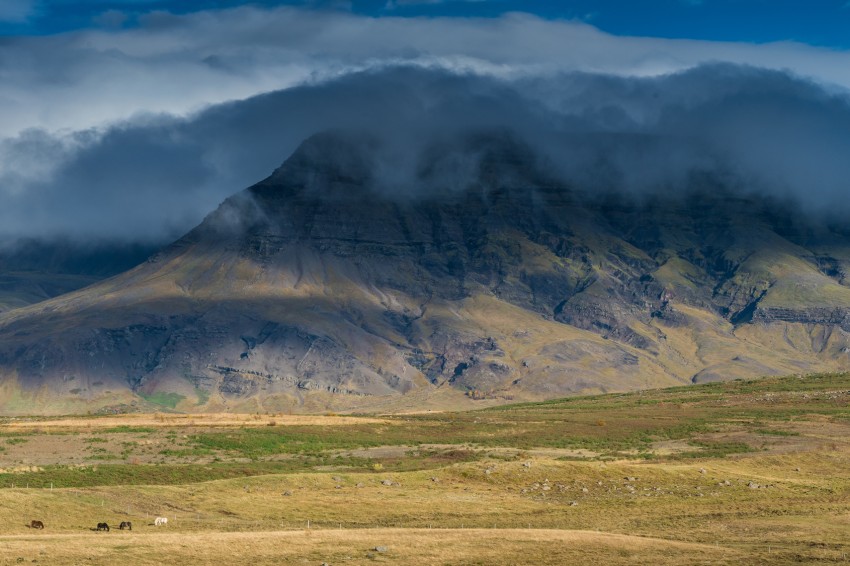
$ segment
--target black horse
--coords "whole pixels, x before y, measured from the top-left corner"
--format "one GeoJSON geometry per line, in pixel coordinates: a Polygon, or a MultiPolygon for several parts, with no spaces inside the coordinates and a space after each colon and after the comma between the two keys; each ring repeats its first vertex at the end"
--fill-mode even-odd
{"type": "Polygon", "coordinates": [[[38,520],[32,520],[30,524],[30,528],[37,529],[44,529],[44,525],[42,521],[38,520]]]}
{"type": "Polygon", "coordinates": [[[132,530],[132,525],[130,521],[122,521],[119,526],[120,531],[121,530],[128,529],[128,530],[132,530]]]}
{"type": "Polygon", "coordinates": [[[98,531],[102,531],[104,530],[108,532],[110,531],[110,526],[106,523],[98,523],[97,526],[96,530],[98,531]]]}

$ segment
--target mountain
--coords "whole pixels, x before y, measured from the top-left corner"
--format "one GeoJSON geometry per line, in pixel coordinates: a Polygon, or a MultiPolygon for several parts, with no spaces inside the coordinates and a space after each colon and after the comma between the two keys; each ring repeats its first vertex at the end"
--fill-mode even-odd
{"type": "Polygon", "coordinates": [[[507,133],[471,135],[423,148],[409,166],[397,159],[398,152],[374,138],[338,132],[309,138],[272,176],[227,200],[195,229],[136,268],[86,288],[0,315],[0,406],[4,413],[147,409],[166,406],[184,410],[400,410],[549,398],[574,393],[624,390],[763,375],[847,369],[850,340],[850,231],[803,217],[791,203],[727,188],[712,173],[696,173],[682,190],[640,195],[575,187],[546,172],[557,169],[507,133]]]}

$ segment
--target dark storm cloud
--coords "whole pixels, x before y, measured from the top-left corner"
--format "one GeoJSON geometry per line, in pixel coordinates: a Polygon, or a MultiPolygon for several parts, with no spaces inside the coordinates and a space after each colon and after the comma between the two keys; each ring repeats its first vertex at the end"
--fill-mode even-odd
{"type": "Polygon", "coordinates": [[[219,105],[185,118],[157,115],[140,116],[107,129],[56,136],[32,129],[0,145],[0,157],[7,166],[0,182],[5,192],[0,219],[5,236],[62,236],[156,241],[171,238],[192,227],[226,197],[267,176],[308,136],[329,129],[366,133],[380,143],[373,165],[382,191],[403,195],[463,184],[475,166],[461,161],[445,168],[441,177],[427,185],[417,179],[422,151],[434,144],[448,143],[471,131],[508,131],[533,148],[548,171],[583,190],[659,191],[670,196],[689,189],[696,173],[710,173],[736,190],[765,192],[800,200],[808,210],[844,208],[850,174],[850,106],[846,97],[784,73],[718,64],[668,76],[636,78],[570,73],[545,78],[509,80],[408,67],[371,71],[219,105]],[[43,160],[50,167],[33,167],[43,160]]]}
{"type": "Polygon", "coordinates": [[[519,87],[559,115],[580,118],[592,131],[605,133],[608,137],[567,153],[567,175],[578,175],[584,186],[603,183],[608,177],[622,189],[682,191],[694,171],[709,171],[742,190],[764,192],[797,198],[810,210],[840,205],[850,190],[850,168],[842,157],[850,150],[850,107],[846,93],[826,90],[816,84],[780,72],[730,65],[708,65],[681,73],[646,79],[588,75],[574,76],[566,80],[527,81],[519,87]],[[626,134],[640,134],[640,138],[621,135],[626,134]]]}

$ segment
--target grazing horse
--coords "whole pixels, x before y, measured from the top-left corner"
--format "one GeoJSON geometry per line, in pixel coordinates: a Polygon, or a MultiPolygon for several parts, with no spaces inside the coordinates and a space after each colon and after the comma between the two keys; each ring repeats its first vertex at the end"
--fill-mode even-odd
{"type": "Polygon", "coordinates": [[[168,521],[166,517],[156,517],[155,520],[154,525],[156,526],[160,526],[167,525],[167,521],[168,521]]]}
{"type": "Polygon", "coordinates": [[[32,520],[30,524],[30,528],[37,529],[44,529],[44,525],[42,521],[38,520],[32,520]]]}
{"type": "Polygon", "coordinates": [[[132,526],[131,522],[127,521],[122,521],[119,526],[120,531],[125,529],[132,530],[132,526]]]}
{"type": "Polygon", "coordinates": [[[110,531],[109,525],[106,523],[98,523],[97,526],[96,530],[98,531],[102,531],[104,530],[108,532],[110,531]]]}

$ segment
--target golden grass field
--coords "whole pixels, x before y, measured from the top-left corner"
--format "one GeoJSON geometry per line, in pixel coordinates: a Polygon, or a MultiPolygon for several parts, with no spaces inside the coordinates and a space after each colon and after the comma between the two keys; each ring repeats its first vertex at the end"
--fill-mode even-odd
{"type": "Polygon", "coordinates": [[[178,564],[249,564],[266,565],[289,564],[539,564],[586,564],[601,560],[611,564],[633,564],[637,561],[654,564],[736,564],[743,557],[740,553],[707,545],[675,542],[653,538],[581,531],[551,530],[487,529],[443,530],[382,528],[370,530],[336,530],[167,534],[157,533],[134,536],[52,535],[23,537],[0,541],[5,556],[35,556],[36,561],[59,565],[128,563],[141,565],[178,564]],[[375,540],[390,544],[384,552],[375,552],[375,540]]]}
{"type": "Polygon", "coordinates": [[[456,413],[365,417],[250,415],[137,415],[58,419],[3,419],[0,433],[0,564],[172,564],[628,564],[844,564],[850,551],[850,375],[818,375],[597,396],[456,413]],[[112,532],[94,532],[97,522],[109,522],[112,532]],[[168,526],[153,527],[155,516],[168,516],[168,526]],[[118,522],[132,520],[132,532],[117,530],[118,522]],[[33,519],[45,522],[44,531],[28,528],[33,519]]]}

